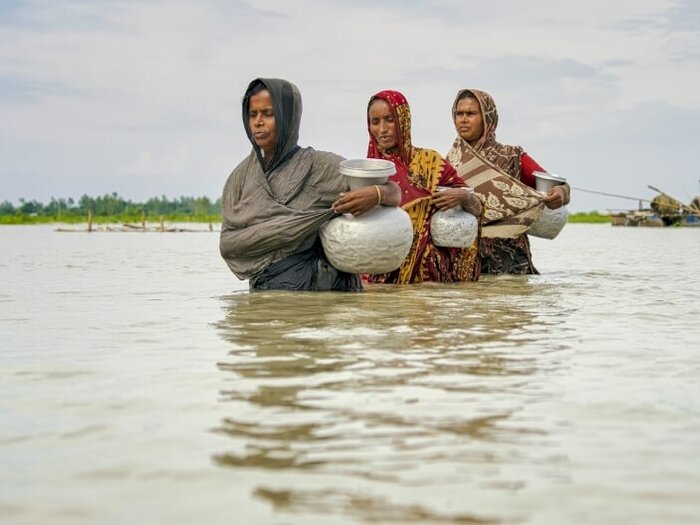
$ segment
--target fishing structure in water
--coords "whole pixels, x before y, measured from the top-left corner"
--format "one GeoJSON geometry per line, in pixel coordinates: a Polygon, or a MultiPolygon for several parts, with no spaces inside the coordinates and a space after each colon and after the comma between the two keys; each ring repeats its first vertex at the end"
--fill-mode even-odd
{"type": "Polygon", "coordinates": [[[611,210],[610,217],[612,226],[648,226],[652,227],[681,226],[700,227],[700,196],[695,196],[688,205],[678,199],[649,184],[648,188],[659,194],[651,200],[578,188],[573,189],[589,193],[625,199],[639,201],[638,209],[618,210],[611,210]]]}
{"type": "Polygon", "coordinates": [[[107,225],[100,227],[93,226],[93,211],[88,209],[87,224],[86,228],[67,228],[61,227],[56,229],[57,232],[86,232],[88,233],[101,231],[102,232],[159,232],[163,233],[168,232],[189,232],[214,231],[213,224],[209,221],[208,230],[186,228],[174,226],[166,226],[164,218],[161,214],[159,218],[159,222],[158,226],[149,226],[146,221],[146,216],[144,211],[141,215],[141,223],[137,224],[125,223],[121,225],[107,225]]]}

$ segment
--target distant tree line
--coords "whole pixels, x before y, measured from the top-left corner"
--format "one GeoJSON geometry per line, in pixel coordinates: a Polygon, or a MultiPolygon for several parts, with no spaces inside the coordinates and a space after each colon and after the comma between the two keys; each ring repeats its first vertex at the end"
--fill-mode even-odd
{"type": "Polygon", "coordinates": [[[85,217],[90,209],[94,216],[136,216],[144,212],[149,216],[172,215],[195,216],[202,216],[219,215],[221,203],[220,198],[213,202],[207,196],[197,197],[189,197],[183,196],[171,200],[164,196],[152,198],[143,203],[126,200],[115,192],[94,198],[87,195],[82,196],[76,201],[71,198],[53,198],[46,204],[33,200],[20,199],[17,206],[6,200],[0,203],[0,216],[15,215],[23,215],[45,217],[85,217]]]}

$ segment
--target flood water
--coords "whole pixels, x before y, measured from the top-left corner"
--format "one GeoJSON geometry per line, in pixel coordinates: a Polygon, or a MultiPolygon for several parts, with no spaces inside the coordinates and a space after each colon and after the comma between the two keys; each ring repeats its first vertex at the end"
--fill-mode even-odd
{"type": "Polygon", "coordinates": [[[700,228],[642,229],[572,224],[554,241],[533,239],[534,258],[542,276],[483,278],[479,283],[395,287],[376,285],[361,294],[265,292],[250,294],[218,257],[218,233],[57,233],[54,226],[0,226],[0,522],[4,524],[229,524],[252,525],[415,524],[698,524],[700,514],[700,228]]]}

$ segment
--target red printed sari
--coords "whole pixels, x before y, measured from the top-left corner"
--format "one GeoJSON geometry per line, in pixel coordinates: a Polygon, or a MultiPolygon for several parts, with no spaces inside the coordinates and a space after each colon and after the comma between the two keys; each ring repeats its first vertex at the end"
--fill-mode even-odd
{"type": "Polygon", "coordinates": [[[410,109],[404,95],[395,91],[381,91],[370,99],[368,106],[376,99],[385,100],[389,105],[397,124],[399,153],[391,153],[382,150],[371,131],[367,157],[391,160],[396,165],[396,174],[389,177],[400,186],[402,195],[401,206],[409,215],[413,224],[414,239],[408,256],[398,269],[388,273],[368,276],[370,282],[405,284],[427,281],[447,282],[470,281],[478,280],[480,272],[478,252],[480,234],[469,248],[450,248],[434,246],[430,232],[431,217],[437,209],[432,203],[432,195],[438,186],[455,187],[466,187],[465,181],[437,151],[413,147],[411,143],[411,124],[410,109]]]}

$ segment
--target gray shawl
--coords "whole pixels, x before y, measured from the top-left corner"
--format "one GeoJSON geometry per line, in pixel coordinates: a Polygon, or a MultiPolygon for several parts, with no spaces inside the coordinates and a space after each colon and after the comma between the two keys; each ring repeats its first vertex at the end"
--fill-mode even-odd
{"type": "Polygon", "coordinates": [[[260,274],[267,266],[309,246],[318,234],[320,227],[335,215],[331,205],[341,191],[347,191],[347,183],[338,170],[341,157],[332,153],[316,151],[311,148],[299,148],[297,144],[301,114],[301,98],[295,86],[287,81],[272,79],[258,79],[249,86],[243,101],[243,121],[254,150],[231,173],[225,185],[222,197],[222,224],[220,238],[220,253],[232,271],[239,279],[250,279],[260,274]],[[247,115],[249,93],[258,82],[262,82],[270,92],[273,103],[277,128],[277,150],[268,167],[264,168],[261,154],[250,133],[247,115]]]}

